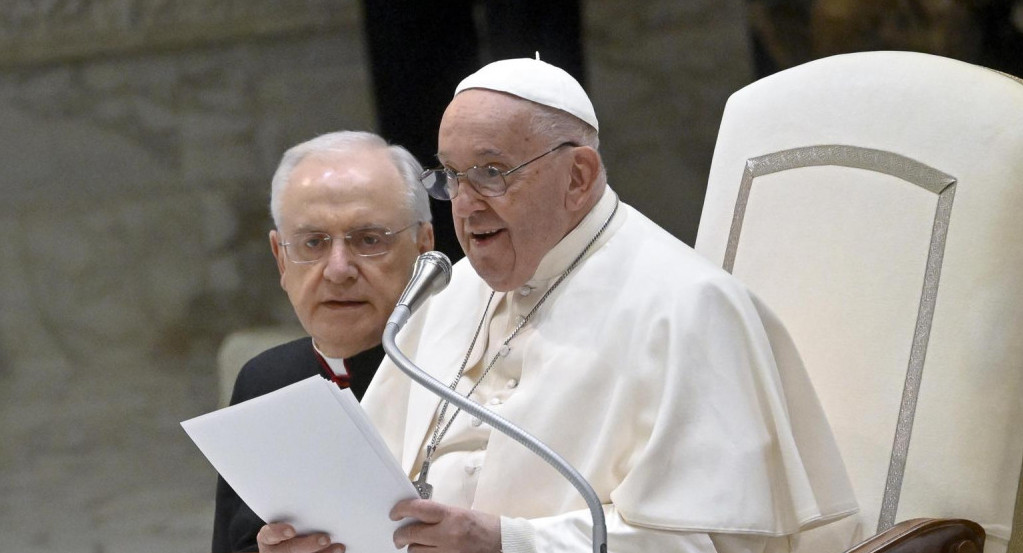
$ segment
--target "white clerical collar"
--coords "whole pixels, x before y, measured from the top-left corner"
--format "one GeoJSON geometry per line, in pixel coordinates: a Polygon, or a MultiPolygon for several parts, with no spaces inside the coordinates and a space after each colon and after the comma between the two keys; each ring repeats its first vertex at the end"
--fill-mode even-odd
{"type": "MultiPolygon", "coordinates": [[[[532,288],[545,286],[545,283],[563,273],[598,231],[604,222],[614,209],[617,196],[607,185],[599,201],[575,228],[571,231],[542,258],[533,276],[527,283],[532,288]]],[[[609,238],[612,233],[607,231],[594,245],[587,254],[587,257],[609,238]]],[[[614,218],[620,220],[620,214],[614,218]]]]}
{"type": "Polygon", "coordinates": [[[331,370],[336,376],[343,376],[348,374],[344,364],[344,358],[335,358],[325,355],[316,345],[315,340],[313,340],[313,346],[316,352],[324,359],[331,370]]]}

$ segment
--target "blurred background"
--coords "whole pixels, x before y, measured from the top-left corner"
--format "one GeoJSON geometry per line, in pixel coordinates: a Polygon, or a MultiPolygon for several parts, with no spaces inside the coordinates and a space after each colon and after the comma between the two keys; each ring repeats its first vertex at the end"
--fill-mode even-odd
{"type": "MultiPolygon", "coordinates": [[[[226,336],[255,328],[293,328],[297,324],[279,284],[267,241],[269,179],[287,146],[338,129],[370,129],[407,146],[427,165],[434,164],[436,123],[457,81],[489,60],[534,55],[568,68],[588,89],[601,122],[601,147],[612,185],[622,198],[692,245],[721,112],[729,95],[757,78],[819,57],[858,50],[915,50],[957,58],[1023,77],[1023,0],[572,0],[557,2],[444,0],[0,0],[0,538],[3,550],[22,552],[200,552],[209,550],[215,474],[178,423],[218,407],[217,353],[226,336]]],[[[450,215],[436,208],[443,250],[459,255],[450,231],[450,215]]]]}

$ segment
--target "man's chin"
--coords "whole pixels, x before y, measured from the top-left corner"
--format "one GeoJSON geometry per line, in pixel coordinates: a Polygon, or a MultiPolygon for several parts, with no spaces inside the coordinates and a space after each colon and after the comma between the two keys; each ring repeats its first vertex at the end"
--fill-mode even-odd
{"type": "Polygon", "coordinates": [[[499,292],[505,292],[513,290],[524,284],[527,279],[521,279],[522,283],[517,283],[517,281],[509,271],[498,269],[486,264],[479,266],[470,258],[470,262],[477,273],[488,285],[492,289],[499,292]]]}
{"type": "Polygon", "coordinates": [[[383,315],[371,304],[367,302],[325,302],[318,305],[316,310],[313,314],[313,322],[318,328],[333,331],[337,329],[349,329],[367,325],[367,319],[377,319],[390,314],[383,315]]]}
{"type": "Polygon", "coordinates": [[[368,310],[357,313],[331,310],[318,313],[312,325],[315,331],[312,335],[319,337],[316,341],[318,347],[327,354],[326,347],[334,351],[344,351],[346,357],[380,344],[382,336],[382,330],[386,320],[380,320],[380,325],[369,324],[380,319],[380,315],[374,311],[368,310]]]}

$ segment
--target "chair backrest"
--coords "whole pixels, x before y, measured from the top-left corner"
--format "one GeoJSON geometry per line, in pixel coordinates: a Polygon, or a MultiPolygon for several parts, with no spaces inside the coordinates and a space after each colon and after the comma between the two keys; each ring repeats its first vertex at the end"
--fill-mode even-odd
{"type": "Polygon", "coordinates": [[[229,405],[236,379],[244,364],[257,355],[268,349],[308,335],[301,326],[293,325],[289,326],[261,327],[248,328],[236,331],[225,337],[220,346],[217,359],[218,369],[218,407],[225,407],[229,405]]]}
{"type": "Polygon", "coordinates": [[[861,508],[861,535],[840,538],[848,544],[910,517],[962,517],[980,522],[988,533],[987,553],[1006,550],[1023,450],[1023,82],[1002,73],[937,56],[905,52],[869,52],[824,58],[765,78],[736,92],[726,103],[695,249],[737,275],[785,323],[800,351],[834,431],[861,508]]]}

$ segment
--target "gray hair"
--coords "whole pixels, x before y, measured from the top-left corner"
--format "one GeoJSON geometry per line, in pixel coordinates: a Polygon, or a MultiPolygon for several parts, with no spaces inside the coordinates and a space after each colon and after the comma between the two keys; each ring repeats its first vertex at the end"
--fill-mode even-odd
{"type": "Polygon", "coordinates": [[[275,226],[280,229],[280,210],[281,196],[295,167],[305,158],[311,154],[331,152],[348,153],[361,150],[386,149],[406,188],[406,204],[418,222],[431,222],[432,218],[428,196],[418,178],[424,170],[421,165],[409,151],[398,145],[390,145],[381,137],[373,133],[358,131],[340,131],[321,135],[288,149],[284,154],[272,178],[271,189],[270,210],[275,226]]]}
{"type": "MultiPolygon", "coordinates": [[[[530,123],[530,132],[537,136],[542,136],[549,139],[552,146],[565,142],[572,142],[581,146],[588,146],[597,151],[599,156],[599,138],[597,129],[573,115],[561,110],[530,101],[532,111],[530,123]]],[[[606,182],[606,171],[601,157],[598,181],[602,183],[606,182]]]]}

